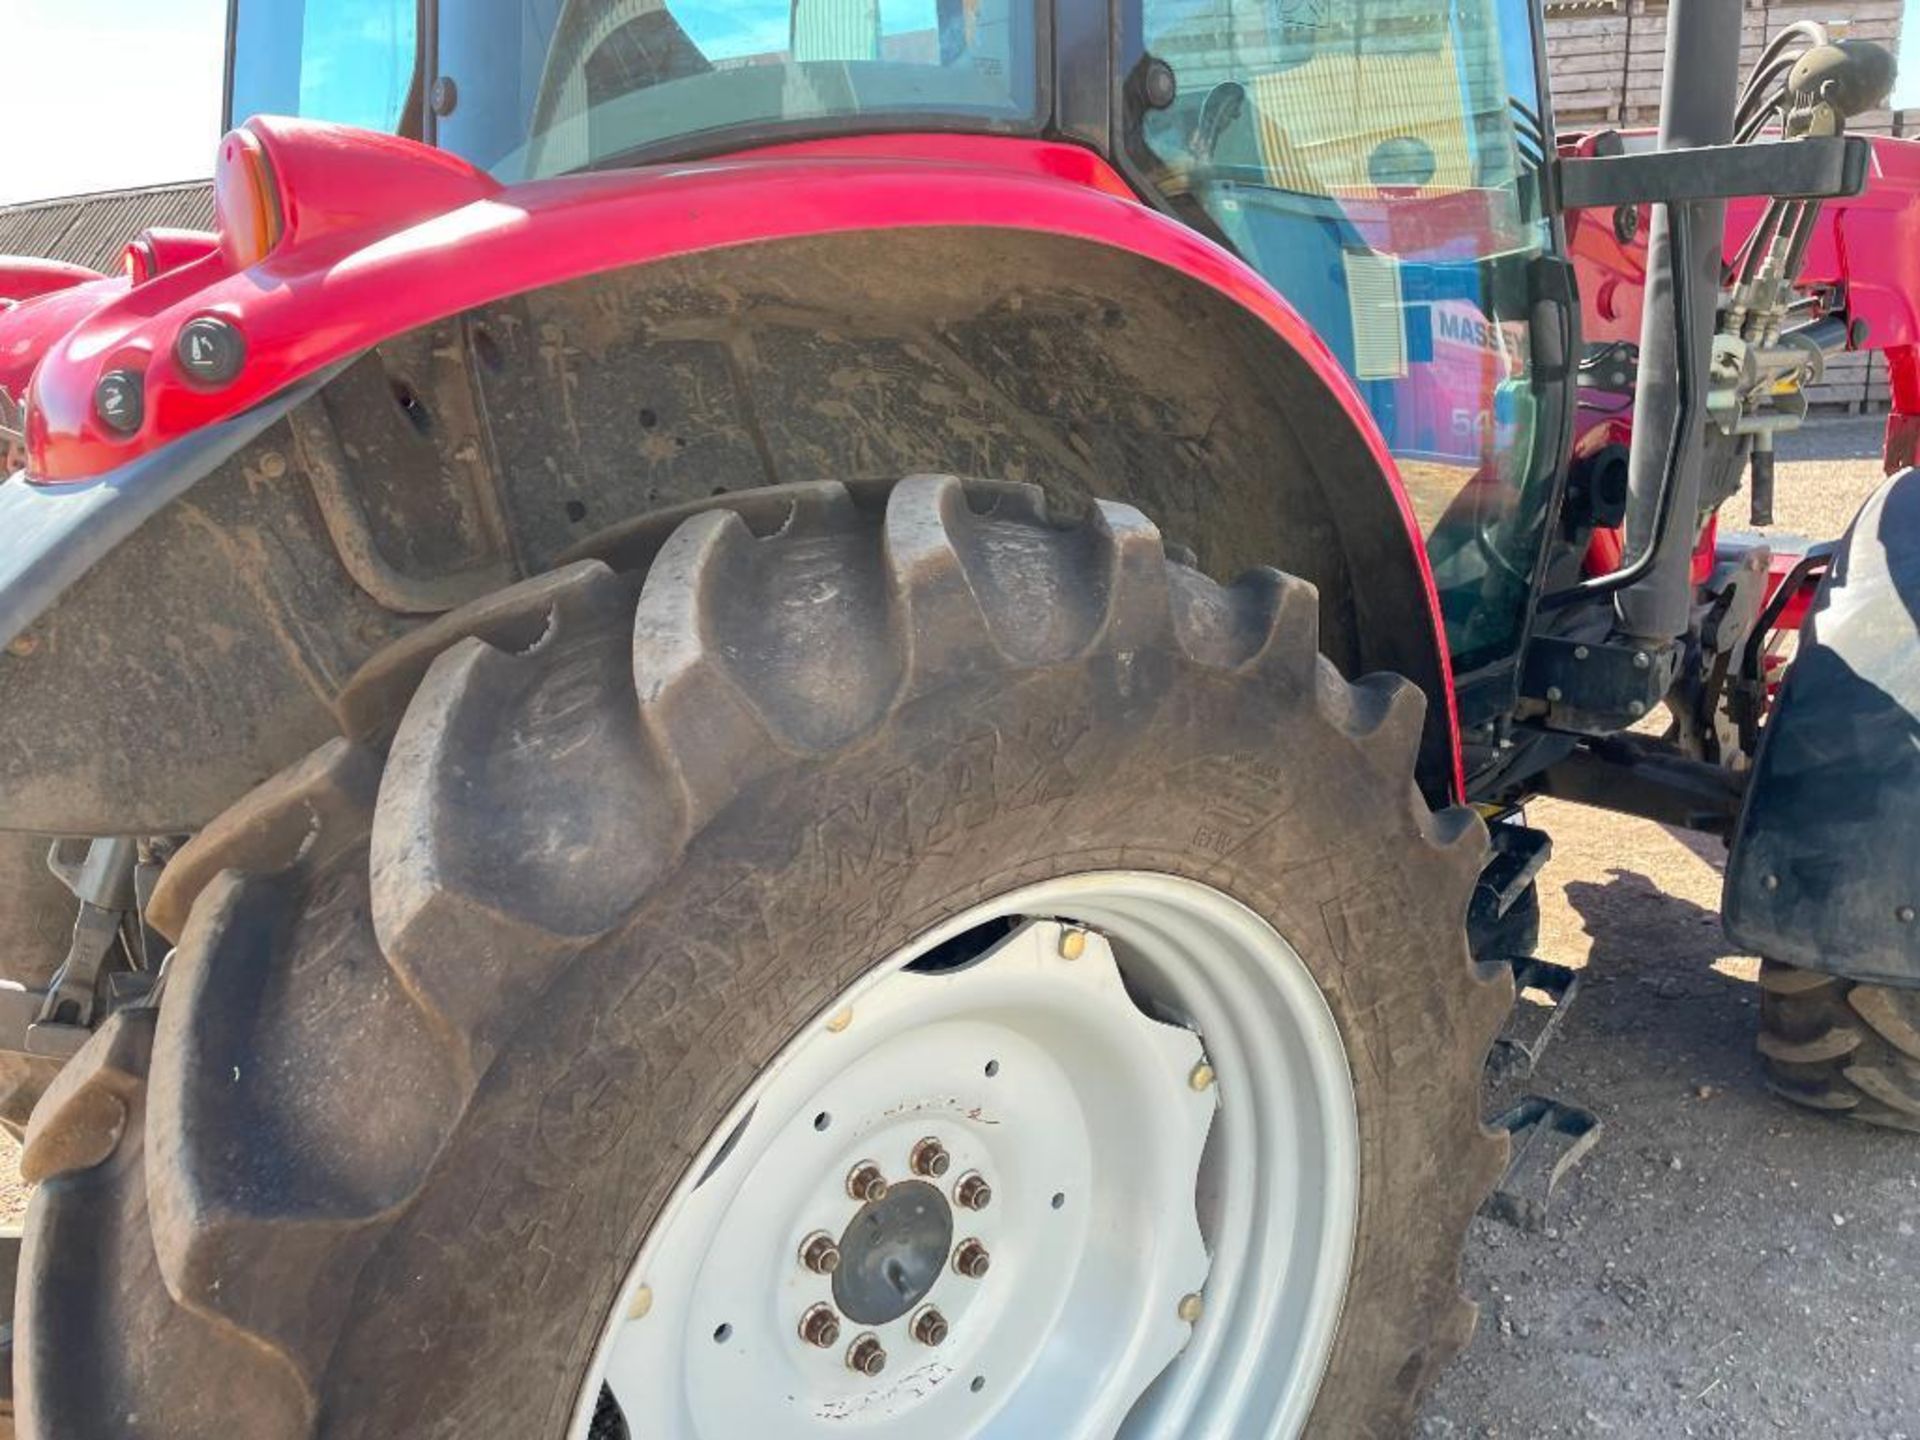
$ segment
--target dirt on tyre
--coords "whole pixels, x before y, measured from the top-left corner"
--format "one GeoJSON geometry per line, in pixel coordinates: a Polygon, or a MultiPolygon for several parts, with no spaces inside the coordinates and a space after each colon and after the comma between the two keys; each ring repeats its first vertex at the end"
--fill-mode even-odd
{"type": "Polygon", "coordinates": [[[1791,1103],[1880,1127],[1920,1133],[1920,992],[1864,983],[1769,960],[1763,962],[1760,984],[1762,993],[1757,1042],[1770,1089],[1791,1103]]]}
{"type": "Polygon", "coordinates": [[[155,1004],[115,1014],[38,1107],[24,1154],[36,1189],[23,1263],[21,1433],[58,1438],[739,1436],[742,1416],[781,1434],[835,1433],[856,1413],[873,1434],[1395,1434],[1473,1324],[1457,1278],[1464,1231],[1505,1157],[1478,1117],[1481,1069],[1511,984],[1469,960],[1463,924],[1486,838],[1469,810],[1429,811],[1411,783],[1424,702],[1400,679],[1343,680],[1318,654],[1312,589],[1266,570],[1221,586],[1169,558],[1154,528],[1123,505],[1062,524],[1031,489],[919,476],[885,490],[813,485],[687,519],[638,572],[584,561],[455,613],[374,663],[341,703],[348,732],[210,825],[168,868],[152,912],[180,941],[155,1004]]]}

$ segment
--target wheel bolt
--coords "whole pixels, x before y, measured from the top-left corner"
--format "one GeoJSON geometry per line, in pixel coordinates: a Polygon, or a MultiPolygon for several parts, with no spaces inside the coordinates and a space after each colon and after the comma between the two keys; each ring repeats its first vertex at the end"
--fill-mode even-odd
{"type": "Polygon", "coordinates": [[[965,1209],[978,1211],[987,1208],[992,1199],[992,1188],[985,1178],[976,1172],[969,1172],[957,1183],[954,1193],[956,1202],[965,1209]]]}
{"type": "Polygon", "coordinates": [[[868,1378],[876,1377],[884,1370],[887,1360],[886,1352],[877,1336],[869,1333],[860,1336],[853,1341],[846,1352],[846,1362],[849,1368],[868,1378]]]}
{"type": "Polygon", "coordinates": [[[916,1175],[936,1179],[947,1173],[951,1164],[951,1156],[938,1138],[926,1137],[915,1143],[910,1156],[910,1167],[916,1175]]]}
{"type": "Polygon", "coordinates": [[[873,1202],[883,1198],[889,1188],[888,1183],[877,1165],[870,1161],[862,1161],[852,1170],[847,1179],[847,1189],[850,1197],[863,1202],[873,1202]]]}
{"type": "Polygon", "coordinates": [[[829,1348],[837,1342],[840,1332],[839,1319],[832,1307],[823,1303],[812,1306],[802,1317],[799,1328],[800,1337],[809,1344],[819,1348],[829,1348]]]}
{"type": "Polygon", "coordinates": [[[820,1275],[832,1275],[838,1268],[842,1258],[834,1238],[824,1232],[816,1232],[804,1241],[800,1254],[801,1261],[808,1270],[820,1275]]]}
{"type": "Polygon", "coordinates": [[[984,1245],[978,1239],[968,1238],[957,1247],[952,1261],[954,1270],[963,1277],[976,1280],[984,1278],[990,1267],[990,1256],[984,1245]]]}
{"type": "Polygon", "coordinates": [[[930,1347],[937,1347],[944,1342],[948,1334],[948,1323],[936,1308],[929,1306],[921,1310],[912,1321],[911,1331],[913,1338],[919,1342],[930,1347]]]}

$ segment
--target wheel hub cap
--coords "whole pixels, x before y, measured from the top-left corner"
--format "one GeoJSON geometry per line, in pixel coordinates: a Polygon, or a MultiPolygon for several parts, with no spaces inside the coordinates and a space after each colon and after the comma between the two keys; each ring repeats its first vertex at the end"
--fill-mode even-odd
{"type": "Polygon", "coordinates": [[[837,1309],[849,1319],[864,1325],[885,1325],[905,1315],[928,1295],[946,1266],[953,1247],[953,1208],[936,1187],[921,1180],[892,1186],[880,1200],[865,1203],[846,1228],[839,1242],[841,1261],[833,1275],[832,1296],[837,1309]]]}

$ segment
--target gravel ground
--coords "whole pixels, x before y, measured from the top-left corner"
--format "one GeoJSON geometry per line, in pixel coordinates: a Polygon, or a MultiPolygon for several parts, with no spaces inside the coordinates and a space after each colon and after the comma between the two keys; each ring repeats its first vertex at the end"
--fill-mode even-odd
{"type": "MultiPolygon", "coordinates": [[[[1587,969],[1584,991],[1528,1087],[1590,1107],[1607,1127],[1593,1156],[1568,1179],[1545,1234],[1529,1235],[1492,1221],[1475,1221],[1466,1256],[1466,1285],[1483,1310],[1470,1351],[1443,1379],[1420,1420],[1420,1436],[1801,1436],[1851,1440],[1920,1436],[1920,1140],[1832,1122],[1785,1106],[1764,1092],[1751,1048],[1758,961],[1733,952],[1718,925],[1721,845],[1644,822],[1540,802],[1528,819],[1553,834],[1556,853],[1543,879],[1543,956],[1587,969]]],[[[1878,480],[1879,418],[1821,422],[1782,443],[1776,532],[1836,536],[1878,480]]]]}
{"type": "MultiPolygon", "coordinates": [[[[1529,1087],[1592,1107],[1607,1127],[1595,1154],[1569,1180],[1542,1236],[1477,1220],[1466,1253],[1466,1285],[1483,1307],[1481,1328],[1467,1354],[1443,1379],[1418,1424],[1421,1436],[1816,1436],[1828,1440],[1920,1440],[1920,1141],[1832,1123],[1778,1104],[1763,1091],[1751,1051],[1757,961],[1732,953],[1718,926],[1719,845],[1642,822],[1541,802],[1529,815],[1557,844],[1543,886],[1543,956],[1589,969],[1583,995],[1529,1087]]],[[[1780,532],[1835,536],[1878,480],[1879,419],[1827,421],[1784,439],[1778,477],[1780,532]]],[[[0,1223],[16,1223],[26,1197],[14,1177],[15,1149],[0,1133],[0,1223]]]]}
{"type": "Polygon", "coordinates": [[[26,1209],[27,1187],[17,1178],[18,1148],[10,1135],[0,1130],[0,1231],[16,1228],[21,1224],[26,1209]]]}

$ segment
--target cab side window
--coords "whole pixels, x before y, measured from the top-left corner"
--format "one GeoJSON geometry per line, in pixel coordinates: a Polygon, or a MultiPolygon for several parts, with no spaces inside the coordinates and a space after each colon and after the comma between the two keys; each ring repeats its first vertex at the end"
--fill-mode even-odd
{"type": "Polygon", "coordinates": [[[1143,0],[1144,48],[1175,75],[1174,103],[1136,118],[1150,174],[1260,271],[1312,323],[1352,376],[1397,458],[1435,563],[1456,657],[1468,669],[1516,643],[1540,536],[1542,428],[1532,360],[1532,263],[1552,247],[1552,230],[1540,211],[1537,173],[1545,157],[1531,20],[1521,0],[1143,0]]]}

